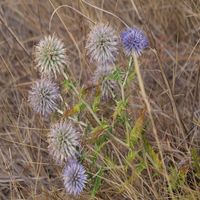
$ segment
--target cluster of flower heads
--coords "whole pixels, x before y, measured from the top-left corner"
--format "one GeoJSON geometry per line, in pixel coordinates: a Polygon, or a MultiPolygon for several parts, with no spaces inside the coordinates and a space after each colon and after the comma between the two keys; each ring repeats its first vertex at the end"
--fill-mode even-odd
{"type": "Polygon", "coordinates": [[[97,70],[95,71],[93,81],[97,83],[97,82],[101,82],[101,95],[104,100],[108,99],[116,93],[118,89],[116,81],[107,79],[106,76],[112,73],[113,69],[113,65],[114,65],[119,51],[120,41],[122,42],[126,56],[130,56],[134,54],[138,56],[142,53],[144,49],[148,47],[148,40],[146,36],[143,31],[137,28],[128,28],[120,34],[120,39],[117,35],[115,30],[109,25],[100,23],[94,26],[90,32],[86,44],[87,53],[89,56],[91,61],[97,65],[97,70]]]}
{"type": "Polygon", "coordinates": [[[48,137],[49,147],[48,145],[49,152],[57,163],[60,164],[66,163],[66,164],[63,171],[63,178],[65,187],[68,193],[72,195],[79,195],[83,190],[87,181],[87,177],[86,172],[84,166],[79,163],[77,157],[79,154],[78,148],[80,147],[80,134],[75,128],[71,121],[62,121],[53,125],[50,130],[48,137]]]}
{"type": "MultiPolygon", "coordinates": [[[[62,73],[64,71],[64,67],[68,64],[68,60],[65,51],[64,45],[61,40],[60,40],[53,35],[46,37],[40,41],[38,45],[36,45],[35,52],[36,69],[40,72],[41,79],[36,81],[29,92],[28,100],[31,106],[35,112],[40,114],[45,117],[49,115],[57,109],[60,95],[59,88],[57,84],[52,80],[53,77],[56,78],[58,73],[62,73]]],[[[84,188],[87,178],[86,172],[84,167],[77,161],[78,149],[80,146],[80,134],[75,128],[71,121],[62,121],[58,122],[51,127],[48,137],[49,146],[48,147],[49,153],[59,165],[65,163],[65,167],[63,171],[63,178],[65,187],[69,194],[76,195],[80,194],[84,188]]]]}
{"type": "MultiPolygon", "coordinates": [[[[87,53],[90,57],[90,60],[96,64],[97,68],[94,74],[93,80],[96,82],[102,81],[101,89],[103,99],[107,99],[114,96],[113,94],[117,87],[115,81],[106,78],[114,69],[114,65],[118,54],[120,41],[122,42],[126,55],[131,55],[133,54],[140,55],[144,49],[148,46],[148,40],[144,33],[139,28],[129,28],[125,31],[121,33],[121,41],[114,30],[110,25],[101,23],[94,26],[89,34],[86,44],[87,53]]],[[[61,40],[60,40],[53,35],[46,37],[36,45],[35,52],[36,69],[40,72],[42,78],[34,83],[30,91],[28,100],[34,111],[46,117],[57,109],[60,95],[58,85],[51,80],[52,77],[56,78],[58,73],[62,73],[68,62],[64,45],[61,40]]],[[[53,125],[50,130],[48,137],[49,146],[48,147],[50,155],[52,156],[57,163],[61,164],[66,163],[65,167],[63,171],[63,178],[65,187],[69,194],[75,195],[79,195],[83,190],[87,181],[87,177],[85,168],[78,161],[77,157],[79,156],[80,140],[80,133],[75,128],[71,121],[61,121],[53,125]]]]}
{"type": "Polygon", "coordinates": [[[33,85],[31,90],[29,93],[29,101],[34,111],[46,117],[57,109],[60,93],[59,94],[59,89],[56,83],[52,80],[51,81],[51,77],[56,77],[56,74],[59,73],[63,72],[65,66],[68,62],[68,60],[66,56],[64,45],[61,40],[60,40],[53,35],[54,36],[50,36],[46,37],[39,42],[40,43],[36,45],[35,51],[35,55],[36,69],[40,72],[41,78],[41,79],[36,81],[33,85]]]}

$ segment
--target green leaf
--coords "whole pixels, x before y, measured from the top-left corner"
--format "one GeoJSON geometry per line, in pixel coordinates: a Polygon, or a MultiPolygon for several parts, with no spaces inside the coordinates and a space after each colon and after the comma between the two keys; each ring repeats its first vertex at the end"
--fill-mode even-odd
{"type": "Polygon", "coordinates": [[[143,126],[144,128],[145,109],[144,111],[142,111],[139,117],[136,121],[134,126],[131,131],[129,135],[130,138],[127,138],[127,142],[131,149],[133,149],[135,145],[138,141],[138,140],[140,137],[144,129],[143,126]]]}
{"type": "Polygon", "coordinates": [[[107,78],[110,80],[114,80],[120,82],[122,82],[123,76],[123,72],[118,68],[112,72],[107,78]]]}
{"type": "Polygon", "coordinates": [[[65,78],[64,83],[64,87],[71,90],[72,89],[76,86],[69,80],[66,80],[65,78]]]}
{"type": "Polygon", "coordinates": [[[159,157],[159,156],[154,150],[151,145],[145,137],[143,133],[142,135],[143,143],[144,145],[144,149],[148,158],[148,159],[152,164],[158,171],[162,169],[162,162],[159,157]]]}
{"type": "Polygon", "coordinates": [[[136,172],[138,175],[138,176],[146,169],[147,169],[146,163],[145,162],[141,162],[137,164],[136,167],[136,172]]]}
{"type": "Polygon", "coordinates": [[[169,174],[170,185],[173,190],[176,190],[183,186],[185,181],[186,174],[179,170],[175,168],[171,167],[170,168],[170,176],[169,174]]]}
{"type": "Polygon", "coordinates": [[[120,100],[119,102],[118,100],[115,111],[113,115],[113,121],[115,121],[117,117],[118,116],[122,115],[122,114],[126,108],[127,104],[127,100],[123,101],[124,100],[120,100]]]}
{"type": "Polygon", "coordinates": [[[96,96],[95,97],[92,105],[92,109],[95,113],[96,112],[100,109],[99,108],[101,97],[101,95],[99,94],[96,96]]]}
{"type": "Polygon", "coordinates": [[[200,157],[199,150],[195,148],[193,148],[191,152],[192,160],[192,165],[194,168],[196,172],[197,177],[200,177],[200,157]]]}
{"type": "Polygon", "coordinates": [[[71,108],[65,111],[64,116],[66,117],[74,115],[78,113],[79,113],[85,109],[86,105],[85,104],[81,102],[82,103],[79,103],[75,105],[71,108]]]}

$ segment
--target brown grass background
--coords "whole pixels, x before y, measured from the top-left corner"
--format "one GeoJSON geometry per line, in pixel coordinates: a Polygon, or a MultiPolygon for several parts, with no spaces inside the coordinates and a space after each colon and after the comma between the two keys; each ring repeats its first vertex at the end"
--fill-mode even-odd
{"type": "MultiPolygon", "coordinates": [[[[86,84],[91,77],[95,67],[88,62],[85,51],[85,40],[92,24],[85,18],[69,7],[63,6],[51,17],[56,7],[63,5],[71,6],[95,22],[109,22],[119,32],[125,28],[123,21],[130,26],[138,26],[145,30],[150,40],[150,47],[139,60],[146,89],[153,110],[156,126],[166,162],[173,162],[190,170],[191,166],[191,159],[188,149],[199,148],[199,125],[193,122],[199,119],[200,109],[199,77],[200,73],[200,48],[199,44],[200,36],[200,0],[87,0],[88,4],[83,1],[75,0],[0,0],[0,135],[0,199],[4,200],[11,199],[35,199],[39,200],[52,199],[72,199],[65,194],[60,176],[62,169],[56,165],[48,155],[46,137],[49,122],[45,121],[33,113],[27,102],[27,95],[32,81],[39,77],[34,68],[33,47],[43,36],[54,33],[63,40],[67,49],[67,53],[70,58],[71,68],[77,80],[82,84],[86,84]],[[175,105],[181,121],[182,127],[178,121],[174,109],[172,101],[169,96],[168,89],[164,81],[159,67],[159,63],[152,49],[156,49],[165,72],[165,76],[169,82],[173,94],[175,105]],[[98,9],[90,5],[98,7],[98,9]]],[[[114,172],[110,178],[116,185],[109,182],[109,178],[98,193],[96,199],[114,200],[121,199],[154,199],[155,197],[146,191],[145,184],[128,185],[123,193],[120,193],[117,187],[123,182],[119,172],[114,172]]],[[[144,105],[136,82],[129,92],[132,97],[130,101],[130,111],[135,119],[144,105]]],[[[200,197],[198,184],[191,178],[188,182],[188,187],[184,188],[184,195],[181,199],[196,199],[200,197]]],[[[158,179],[154,184],[160,199],[168,199],[164,192],[162,180],[158,179]]],[[[127,61],[121,51],[118,64],[124,68],[127,61]]],[[[90,199],[89,187],[80,199],[90,199]]],[[[153,146],[155,141],[150,129],[147,135],[153,146]]],[[[145,180],[147,184],[151,185],[150,180],[145,180]]]]}

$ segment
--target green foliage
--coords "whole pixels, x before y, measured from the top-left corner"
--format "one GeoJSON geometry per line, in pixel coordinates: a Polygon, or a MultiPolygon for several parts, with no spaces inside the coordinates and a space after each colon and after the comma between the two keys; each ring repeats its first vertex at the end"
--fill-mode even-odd
{"type": "Polygon", "coordinates": [[[151,145],[148,141],[145,136],[145,134],[143,134],[142,137],[144,148],[145,154],[150,162],[154,167],[155,169],[159,171],[162,170],[162,162],[159,157],[158,153],[155,152],[151,145]]]}
{"type": "Polygon", "coordinates": [[[114,80],[120,83],[121,83],[123,79],[123,75],[124,73],[118,68],[117,68],[109,75],[108,75],[107,79],[110,80],[114,80]]]}
{"type": "Polygon", "coordinates": [[[126,109],[126,107],[128,102],[126,99],[125,101],[121,100],[116,102],[116,106],[115,110],[113,114],[113,121],[115,121],[117,117],[122,117],[124,112],[126,109]]]}
{"type": "Polygon", "coordinates": [[[63,85],[65,86],[63,87],[69,90],[71,90],[75,87],[74,83],[73,83],[69,80],[65,79],[63,85]]]}
{"type": "Polygon", "coordinates": [[[192,165],[194,169],[194,170],[196,173],[197,177],[200,177],[200,157],[199,150],[195,148],[193,148],[191,152],[192,160],[192,165]]]}
{"type": "Polygon", "coordinates": [[[91,185],[94,185],[91,191],[91,196],[94,198],[99,190],[102,183],[101,176],[103,176],[103,170],[104,169],[100,168],[93,178],[93,184],[91,185]]]}
{"type": "Polygon", "coordinates": [[[186,174],[184,171],[180,170],[176,169],[178,168],[170,167],[170,173],[169,177],[170,183],[170,188],[171,186],[172,190],[176,190],[180,188],[184,185],[186,174]]]}
{"type": "Polygon", "coordinates": [[[75,105],[71,108],[69,110],[65,111],[64,115],[65,117],[70,116],[72,116],[81,112],[86,108],[86,105],[83,103],[81,102],[75,105]]]}
{"type": "Polygon", "coordinates": [[[96,93],[95,97],[93,101],[92,108],[93,111],[96,112],[100,109],[99,108],[101,97],[100,89],[98,87],[98,91],[96,93]]]}
{"type": "Polygon", "coordinates": [[[129,135],[129,138],[127,138],[128,140],[127,142],[131,149],[133,149],[135,145],[138,141],[141,136],[142,133],[144,129],[144,120],[145,112],[144,110],[136,121],[134,126],[131,131],[129,135]]]}

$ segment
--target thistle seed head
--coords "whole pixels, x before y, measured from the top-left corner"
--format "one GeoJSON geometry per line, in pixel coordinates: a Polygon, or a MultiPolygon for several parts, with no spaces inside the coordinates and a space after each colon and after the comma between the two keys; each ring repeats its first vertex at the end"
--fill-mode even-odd
{"type": "Polygon", "coordinates": [[[93,63],[94,62],[99,65],[107,65],[112,64],[115,62],[117,54],[118,54],[118,45],[119,41],[118,36],[117,36],[115,31],[111,26],[103,24],[98,24],[94,26],[89,34],[86,45],[87,53],[90,57],[90,59],[93,63]]]}
{"type": "Polygon", "coordinates": [[[36,67],[43,76],[45,75],[49,75],[53,74],[56,78],[56,74],[62,72],[66,64],[67,65],[68,64],[68,60],[66,55],[66,51],[64,47],[64,45],[61,40],[60,40],[53,35],[54,36],[47,36],[39,42],[35,49],[35,60],[37,64],[37,66],[36,67]]]}
{"type": "Polygon", "coordinates": [[[61,122],[54,124],[51,128],[48,138],[49,146],[48,145],[49,152],[52,156],[56,162],[61,164],[69,158],[74,157],[75,157],[78,152],[77,151],[77,147],[79,147],[80,146],[79,141],[80,137],[79,133],[73,126],[72,122],[68,121],[69,122],[64,121],[66,122],[61,122]]]}
{"type": "Polygon", "coordinates": [[[87,181],[87,177],[85,169],[78,161],[74,160],[70,160],[69,162],[64,169],[63,174],[64,184],[66,189],[68,193],[75,196],[80,194],[83,190],[87,181]]]}
{"type": "Polygon", "coordinates": [[[28,100],[30,103],[30,104],[35,112],[40,114],[44,116],[46,116],[51,113],[55,111],[57,107],[60,94],[59,93],[59,89],[57,85],[51,81],[46,79],[42,79],[37,81],[32,85],[31,91],[30,89],[29,94],[28,100]]]}

